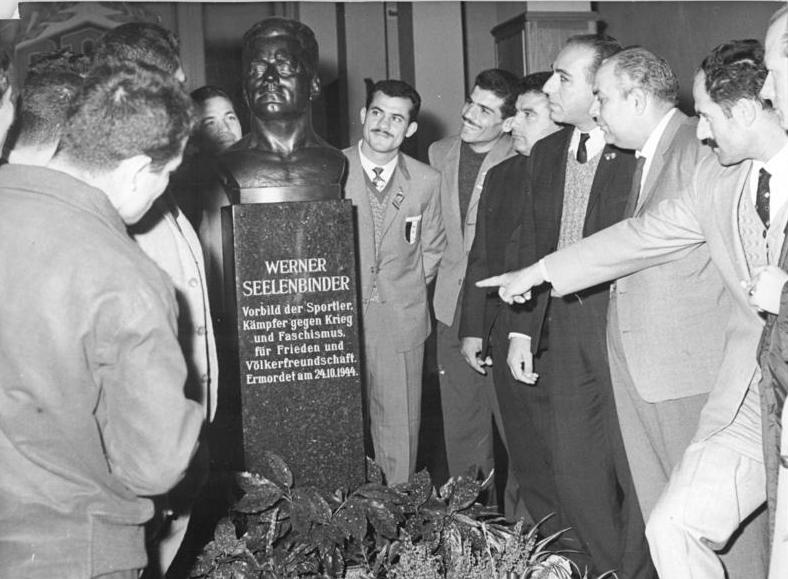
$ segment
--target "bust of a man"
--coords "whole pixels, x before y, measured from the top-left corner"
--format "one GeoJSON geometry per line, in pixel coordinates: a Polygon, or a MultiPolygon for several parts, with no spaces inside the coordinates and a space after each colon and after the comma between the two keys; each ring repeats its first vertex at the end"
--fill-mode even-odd
{"type": "Polygon", "coordinates": [[[320,87],[318,72],[318,47],[312,30],[300,22],[279,18],[270,18],[257,23],[244,35],[242,58],[245,97],[252,115],[251,132],[224,154],[220,159],[223,170],[222,181],[231,202],[268,202],[338,198],[346,161],[342,153],[331,146],[315,133],[311,120],[311,101],[319,95],[320,87]]]}

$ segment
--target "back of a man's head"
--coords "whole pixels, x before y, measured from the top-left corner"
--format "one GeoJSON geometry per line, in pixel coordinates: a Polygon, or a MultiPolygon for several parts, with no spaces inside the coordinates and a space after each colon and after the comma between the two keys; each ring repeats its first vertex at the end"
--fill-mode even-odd
{"type": "Polygon", "coordinates": [[[699,71],[704,73],[705,89],[712,101],[722,107],[727,113],[739,99],[747,99],[760,101],[760,92],[768,73],[764,61],[764,50],[762,44],[757,40],[751,39],[729,41],[718,46],[702,61],[699,71]]]}
{"type": "Polygon", "coordinates": [[[613,55],[604,62],[605,66],[611,64],[618,81],[622,83],[622,89],[627,92],[633,88],[639,88],[669,106],[675,106],[678,99],[678,80],[668,62],[662,57],[642,47],[629,47],[613,55]]]}
{"type": "Polygon", "coordinates": [[[510,72],[502,69],[487,69],[479,73],[474,80],[474,85],[484,90],[491,92],[504,101],[501,106],[501,114],[504,119],[513,116],[516,112],[515,105],[518,94],[517,91],[519,80],[517,76],[510,72]]]}
{"type": "Polygon", "coordinates": [[[83,88],[73,101],[58,153],[68,163],[88,173],[99,174],[110,172],[123,161],[139,155],[147,155],[151,160],[153,168],[160,169],[179,155],[193,125],[193,108],[192,101],[179,82],[157,69],[129,63],[116,65],[102,65],[94,69],[85,80],[83,88]]]}
{"type": "Polygon", "coordinates": [[[130,22],[119,26],[106,32],[98,41],[95,50],[95,64],[117,64],[121,62],[136,62],[160,69],[171,75],[175,75],[181,68],[181,63],[179,55],[179,44],[177,38],[172,32],[157,24],[149,22],[130,22]]]}
{"type": "Polygon", "coordinates": [[[79,91],[89,67],[86,57],[66,52],[59,52],[45,57],[38,61],[28,70],[18,103],[13,149],[57,147],[72,103],[79,91]]]}

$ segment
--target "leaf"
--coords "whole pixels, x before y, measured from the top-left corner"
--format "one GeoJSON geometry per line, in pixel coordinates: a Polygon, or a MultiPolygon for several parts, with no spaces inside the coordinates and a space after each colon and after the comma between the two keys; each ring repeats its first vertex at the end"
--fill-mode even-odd
{"type": "Polygon", "coordinates": [[[360,542],[366,537],[367,529],[366,504],[360,497],[351,497],[346,504],[334,513],[332,520],[345,534],[346,537],[350,537],[360,542]]]}
{"type": "Polygon", "coordinates": [[[372,483],[368,483],[358,488],[356,494],[367,498],[374,499],[393,505],[401,504],[404,498],[402,494],[395,490],[380,484],[372,483]]]}
{"type": "Polygon", "coordinates": [[[249,487],[245,495],[234,505],[233,510],[246,514],[259,513],[267,510],[275,505],[283,496],[283,492],[277,485],[270,481],[261,477],[261,481],[249,487]]]}
{"type": "Polygon", "coordinates": [[[224,554],[229,554],[233,552],[238,544],[238,540],[236,536],[236,530],[234,525],[230,519],[225,517],[219,521],[214,531],[214,540],[217,550],[224,554]]]}
{"type": "Polygon", "coordinates": [[[370,458],[366,456],[366,476],[367,480],[371,483],[379,484],[383,485],[383,472],[380,466],[376,463],[370,458]]]}
{"type": "Polygon", "coordinates": [[[397,535],[397,526],[394,514],[390,511],[381,502],[374,500],[370,500],[367,504],[366,514],[369,521],[377,533],[389,539],[395,539],[397,535]]]}
{"type": "Polygon", "coordinates": [[[292,493],[292,508],[290,517],[294,531],[306,538],[308,534],[313,521],[311,500],[309,495],[301,489],[294,489],[292,493]]]}
{"type": "Polygon", "coordinates": [[[472,505],[478,496],[480,491],[480,484],[474,480],[459,477],[453,490],[449,498],[449,511],[453,513],[464,509],[472,505]]]}
{"type": "Polygon", "coordinates": [[[278,455],[269,451],[263,451],[263,461],[259,469],[262,475],[266,477],[282,488],[292,489],[294,481],[292,472],[283,459],[278,455]]]}

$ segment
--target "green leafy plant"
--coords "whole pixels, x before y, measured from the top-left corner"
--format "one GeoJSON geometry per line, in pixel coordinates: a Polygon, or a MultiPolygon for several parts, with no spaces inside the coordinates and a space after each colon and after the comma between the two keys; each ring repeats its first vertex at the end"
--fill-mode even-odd
{"type": "Polygon", "coordinates": [[[340,490],[325,496],[314,487],[295,487],[292,473],[281,457],[268,453],[263,474],[240,473],[236,477],[238,499],[216,527],[213,540],[206,545],[192,569],[191,576],[225,579],[321,578],[452,579],[562,579],[580,575],[568,559],[547,549],[560,533],[540,538],[538,524],[526,529],[524,522],[509,523],[493,510],[476,502],[478,495],[492,483],[492,473],[485,481],[478,481],[471,475],[455,477],[436,490],[426,470],[416,473],[409,482],[389,487],[384,484],[381,470],[374,462],[368,461],[368,482],[351,492],[340,490]]]}

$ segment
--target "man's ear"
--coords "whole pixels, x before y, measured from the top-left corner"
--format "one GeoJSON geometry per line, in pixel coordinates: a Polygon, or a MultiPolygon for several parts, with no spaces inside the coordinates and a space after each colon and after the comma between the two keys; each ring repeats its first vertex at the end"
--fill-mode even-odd
{"type": "Polygon", "coordinates": [[[367,111],[366,107],[362,107],[360,110],[360,119],[362,127],[365,122],[367,111]]]}
{"type": "Polygon", "coordinates": [[[503,120],[502,127],[503,132],[511,132],[515,118],[515,116],[510,116],[503,120]]]}
{"type": "Polygon", "coordinates": [[[118,180],[131,185],[133,193],[137,191],[140,179],[150,171],[152,160],[148,155],[140,154],[129,158],[125,159],[119,163],[117,170],[118,180]]]}
{"type": "Polygon", "coordinates": [[[630,99],[633,99],[633,104],[636,112],[640,115],[645,111],[647,104],[648,95],[643,89],[638,87],[633,87],[635,88],[630,89],[629,96],[630,99]]]}
{"type": "Polygon", "coordinates": [[[418,123],[416,121],[412,121],[408,126],[405,133],[405,138],[408,138],[412,136],[416,132],[418,127],[418,123]]]}
{"type": "Polygon", "coordinates": [[[761,103],[749,98],[739,98],[731,108],[731,116],[738,120],[742,125],[747,126],[752,125],[763,108],[761,103]]]}

